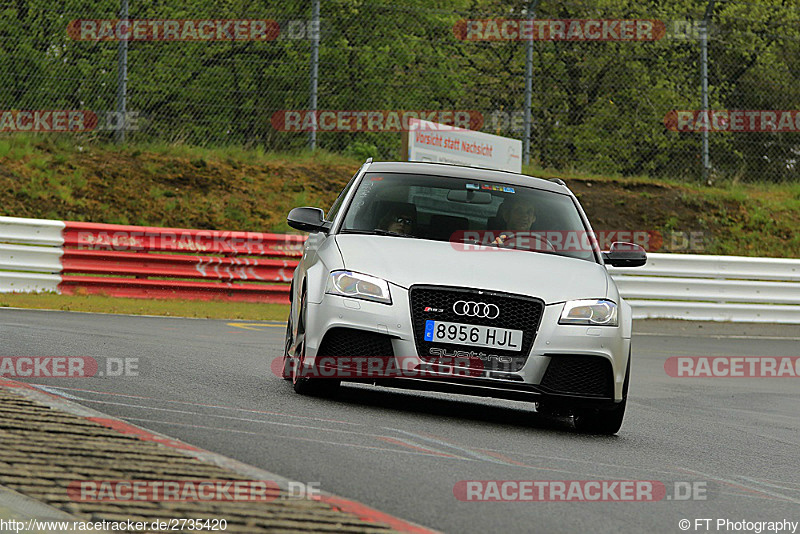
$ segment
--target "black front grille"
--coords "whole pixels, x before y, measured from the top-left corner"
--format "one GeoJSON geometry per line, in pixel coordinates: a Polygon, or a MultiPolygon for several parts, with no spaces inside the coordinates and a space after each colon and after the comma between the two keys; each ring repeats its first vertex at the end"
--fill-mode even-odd
{"type": "Polygon", "coordinates": [[[455,351],[470,353],[470,367],[496,371],[519,371],[525,364],[539,326],[544,306],[543,301],[536,298],[484,290],[435,286],[412,286],[409,291],[413,328],[416,346],[421,359],[431,362],[436,362],[440,360],[439,356],[430,353],[430,349],[444,349],[449,357],[462,358],[463,354],[454,354],[455,351]],[[425,324],[427,320],[443,321],[496,327],[523,331],[522,350],[514,351],[471,346],[467,343],[457,344],[424,341],[425,324]],[[453,305],[460,300],[464,300],[497,305],[500,310],[499,316],[494,319],[458,316],[453,310],[453,305]]]}
{"type": "Polygon", "coordinates": [[[325,335],[318,351],[318,357],[386,357],[394,355],[391,340],[388,335],[349,328],[336,327],[329,330],[325,335]]]}
{"type": "Polygon", "coordinates": [[[614,391],[613,370],[610,362],[603,357],[579,355],[551,355],[551,360],[540,385],[555,392],[561,393],[605,397],[613,397],[614,391]]]}

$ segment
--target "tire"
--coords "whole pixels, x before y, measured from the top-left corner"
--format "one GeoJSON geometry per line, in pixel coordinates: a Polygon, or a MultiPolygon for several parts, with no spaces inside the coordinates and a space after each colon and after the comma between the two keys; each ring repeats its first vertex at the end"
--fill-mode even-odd
{"type": "Polygon", "coordinates": [[[293,343],[292,334],[292,330],[291,311],[287,321],[287,328],[285,336],[285,343],[282,364],[282,378],[285,380],[292,380],[292,367],[293,363],[289,353],[289,349],[293,343]]]}
{"type": "Polygon", "coordinates": [[[573,419],[576,430],[582,433],[591,434],[612,435],[617,433],[620,429],[623,421],[627,399],[623,399],[620,403],[614,406],[614,408],[605,410],[601,409],[588,410],[582,411],[574,415],[573,419]]]}
{"type": "Polygon", "coordinates": [[[295,349],[295,358],[290,370],[294,391],[300,395],[315,396],[327,396],[331,395],[337,391],[340,384],[340,380],[329,378],[312,378],[303,376],[305,370],[306,332],[307,306],[306,292],[304,287],[301,298],[297,332],[298,345],[295,349]]]}
{"type": "Polygon", "coordinates": [[[293,282],[290,287],[290,312],[287,319],[287,327],[285,335],[284,351],[283,355],[281,375],[284,380],[292,380],[292,368],[293,362],[289,352],[290,348],[293,343],[292,312],[291,309],[291,301],[293,293],[293,282]]]}
{"type": "Polygon", "coordinates": [[[578,412],[573,416],[574,423],[576,430],[582,433],[592,434],[611,435],[615,434],[620,430],[626,409],[628,388],[630,376],[631,354],[630,351],[626,371],[626,375],[623,387],[623,400],[610,409],[589,409],[578,412]]]}

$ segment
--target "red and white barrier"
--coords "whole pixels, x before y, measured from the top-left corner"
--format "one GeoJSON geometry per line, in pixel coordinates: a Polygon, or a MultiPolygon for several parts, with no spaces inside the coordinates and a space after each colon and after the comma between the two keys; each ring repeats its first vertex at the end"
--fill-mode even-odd
{"type": "Polygon", "coordinates": [[[86,293],[139,298],[175,298],[283,303],[288,302],[289,283],[306,236],[262,233],[148,227],[0,217],[0,292],[31,292],[50,291],[68,294],[86,293]]]}
{"type": "MultiPolygon", "coordinates": [[[[291,278],[306,236],[245,232],[230,232],[129,226],[0,217],[0,292],[33,292],[50,291],[68,294],[92,293],[141,298],[172,298],[287,303],[291,278]]],[[[637,269],[608,268],[622,294],[632,306],[635,318],[672,318],[800,324],[800,259],[755,258],[651,253],[644,267],[637,269]]]]}

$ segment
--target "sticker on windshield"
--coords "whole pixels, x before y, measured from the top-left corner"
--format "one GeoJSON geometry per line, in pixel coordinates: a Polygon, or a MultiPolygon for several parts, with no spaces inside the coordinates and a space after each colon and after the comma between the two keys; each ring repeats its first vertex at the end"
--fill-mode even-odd
{"type": "Polygon", "coordinates": [[[482,184],[481,189],[485,190],[501,192],[508,193],[515,193],[515,189],[511,187],[498,185],[494,184],[482,184]]]}
{"type": "Polygon", "coordinates": [[[480,186],[478,184],[468,183],[466,185],[465,183],[466,189],[479,190],[480,188],[480,186]]]}

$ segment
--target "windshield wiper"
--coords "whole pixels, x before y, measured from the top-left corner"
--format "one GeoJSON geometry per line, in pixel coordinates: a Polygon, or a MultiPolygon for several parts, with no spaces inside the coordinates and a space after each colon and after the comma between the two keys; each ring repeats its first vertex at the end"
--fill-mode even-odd
{"type": "Polygon", "coordinates": [[[389,236],[402,237],[414,237],[409,234],[405,234],[381,229],[365,230],[346,229],[339,232],[345,234],[352,234],[375,235],[389,236]]]}

